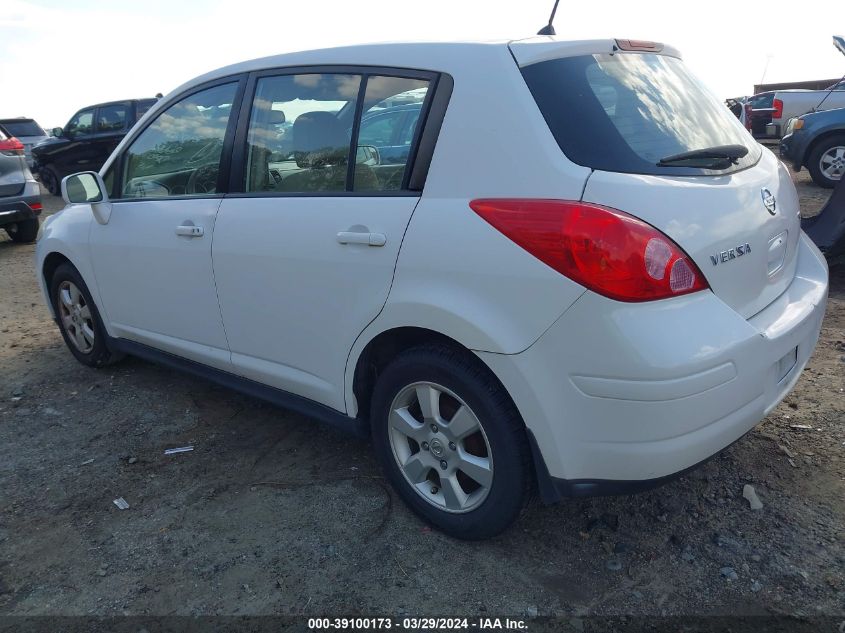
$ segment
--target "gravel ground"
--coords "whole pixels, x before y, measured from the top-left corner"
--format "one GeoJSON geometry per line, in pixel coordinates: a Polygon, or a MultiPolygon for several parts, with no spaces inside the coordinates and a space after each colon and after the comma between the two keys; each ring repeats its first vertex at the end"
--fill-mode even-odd
{"type": "MultiPolygon", "coordinates": [[[[369,446],[294,414],[133,358],[100,372],[79,365],[66,350],[38,292],[33,269],[33,246],[16,245],[0,237],[0,266],[5,280],[0,303],[0,614],[192,615],[197,614],[329,614],[412,615],[758,614],[833,615],[845,613],[845,392],[845,266],[832,267],[831,294],[819,347],[794,392],[753,432],[698,470],[657,490],[636,496],[568,501],[549,507],[534,503],[508,533],[482,544],[455,541],[427,528],[400,503],[381,478],[369,446]],[[745,484],[753,485],[764,507],[754,512],[742,493],[745,484]],[[165,457],[165,448],[194,444],[195,451],[165,457]],[[123,496],[130,508],[120,511],[111,501],[123,496]]],[[[805,173],[797,176],[805,215],[814,213],[829,194],[808,183],[805,173]]],[[[48,196],[44,206],[55,212],[61,202],[48,196]]]]}

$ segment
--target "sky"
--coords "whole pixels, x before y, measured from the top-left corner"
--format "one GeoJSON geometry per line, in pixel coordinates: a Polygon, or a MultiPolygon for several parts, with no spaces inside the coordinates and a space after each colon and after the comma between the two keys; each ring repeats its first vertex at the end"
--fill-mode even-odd
{"type": "MultiPolygon", "coordinates": [[[[78,109],[99,102],[164,94],[197,75],[238,61],[280,53],[358,43],[413,40],[471,40],[516,39],[532,35],[546,23],[554,0],[198,0],[147,0],[133,3],[89,0],[2,0],[0,23],[0,117],[30,116],[47,128],[64,125],[78,109]]],[[[678,48],[693,71],[721,98],[748,95],[765,74],[766,82],[837,78],[845,74],[845,57],[832,46],[832,35],[845,35],[845,4],[840,0],[806,0],[799,4],[774,2],[626,0],[581,1],[561,0],[555,21],[558,36],[569,39],[622,38],[662,41],[678,48]]]]}

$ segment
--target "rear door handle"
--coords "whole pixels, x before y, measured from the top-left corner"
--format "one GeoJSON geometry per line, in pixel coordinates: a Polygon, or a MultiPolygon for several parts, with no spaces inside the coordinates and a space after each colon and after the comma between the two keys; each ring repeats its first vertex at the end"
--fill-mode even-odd
{"type": "Polygon", "coordinates": [[[204,231],[203,227],[199,226],[191,225],[181,225],[177,226],[175,231],[177,235],[181,236],[192,237],[201,237],[204,235],[204,231]]]}
{"type": "Polygon", "coordinates": [[[376,247],[384,246],[386,242],[386,236],[380,233],[343,231],[337,233],[337,241],[341,244],[363,244],[376,247]]]}

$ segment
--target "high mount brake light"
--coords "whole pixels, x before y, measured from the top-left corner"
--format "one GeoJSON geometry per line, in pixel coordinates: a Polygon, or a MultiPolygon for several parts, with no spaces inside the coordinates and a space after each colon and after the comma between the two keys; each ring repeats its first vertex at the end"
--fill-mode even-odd
{"type": "Polygon", "coordinates": [[[659,52],[663,50],[664,46],[662,43],[647,41],[624,39],[616,39],[615,42],[618,49],[625,51],[650,52],[659,52]]]}
{"type": "Polygon", "coordinates": [[[547,265],[576,282],[600,294],[619,301],[638,302],[668,298],[707,289],[709,285],[695,263],[668,237],[647,223],[620,211],[599,205],[569,201],[542,199],[478,199],[470,202],[470,207],[482,218],[514,242],[547,265]]]}

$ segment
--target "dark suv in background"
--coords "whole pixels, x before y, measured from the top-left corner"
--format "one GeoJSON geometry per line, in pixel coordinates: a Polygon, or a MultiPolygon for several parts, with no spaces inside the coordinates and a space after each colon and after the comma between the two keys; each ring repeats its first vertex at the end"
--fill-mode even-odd
{"type": "Polygon", "coordinates": [[[80,171],[97,171],[138,119],[157,102],[156,98],[119,101],[89,106],[78,111],[63,128],[54,128],[53,137],[32,148],[36,171],[44,185],[51,194],[59,195],[61,179],[68,175],[80,171]]]}

